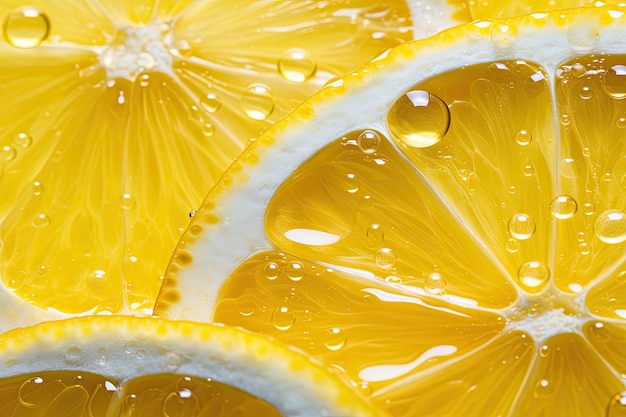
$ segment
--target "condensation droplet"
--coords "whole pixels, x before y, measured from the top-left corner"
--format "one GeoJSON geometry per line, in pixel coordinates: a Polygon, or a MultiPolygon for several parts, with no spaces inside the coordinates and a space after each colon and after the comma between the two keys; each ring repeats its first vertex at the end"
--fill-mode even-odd
{"type": "Polygon", "coordinates": [[[212,137],[214,134],[214,126],[210,123],[204,123],[202,126],[202,132],[205,137],[212,137]]]}
{"type": "Polygon", "coordinates": [[[519,249],[519,242],[517,239],[513,238],[509,238],[506,243],[506,248],[508,252],[512,253],[516,253],[519,249]]]}
{"type": "Polygon", "coordinates": [[[588,216],[593,215],[595,212],[595,205],[591,203],[584,203],[582,207],[582,213],[588,216]]]}
{"type": "Polygon", "coordinates": [[[18,133],[14,138],[13,143],[17,146],[22,148],[25,149],[30,147],[33,141],[32,137],[26,133],[18,133]]]}
{"type": "Polygon", "coordinates": [[[268,262],[265,266],[263,270],[263,273],[266,278],[270,280],[274,280],[278,277],[280,273],[280,269],[278,265],[274,262],[268,262]]]}
{"type": "Polygon", "coordinates": [[[612,336],[610,328],[606,326],[603,322],[597,321],[590,325],[589,330],[589,334],[592,340],[599,343],[606,343],[610,341],[612,336]]]}
{"type": "Polygon", "coordinates": [[[535,290],[541,287],[548,282],[550,276],[550,272],[547,266],[538,261],[530,261],[522,264],[518,270],[518,281],[524,290],[535,290]]]}
{"type": "Polygon", "coordinates": [[[446,280],[440,274],[435,272],[430,274],[427,278],[425,284],[425,290],[428,294],[435,295],[441,295],[445,294],[445,291],[447,284],[446,280]]]}
{"type": "Polygon", "coordinates": [[[32,223],[34,227],[41,228],[48,226],[52,223],[50,217],[43,213],[39,213],[33,218],[32,223]]]}
{"type": "Polygon", "coordinates": [[[150,83],[150,75],[146,73],[142,73],[144,74],[140,74],[138,78],[140,86],[145,87],[147,87],[150,83]]]}
{"type": "Polygon", "coordinates": [[[256,310],[256,304],[254,300],[250,297],[243,297],[239,302],[239,311],[242,316],[247,317],[253,315],[256,310]]]}
{"type": "Polygon", "coordinates": [[[366,154],[371,154],[375,153],[379,145],[381,140],[380,136],[377,132],[370,130],[365,130],[358,136],[357,140],[357,144],[360,150],[366,154]]]}
{"type": "Polygon", "coordinates": [[[541,379],[543,380],[538,381],[535,388],[534,394],[536,398],[546,398],[550,397],[554,394],[556,390],[554,386],[554,383],[546,379],[541,379]]]}
{"type": "Polygon", "coordinates": [[[247,116],[255,120],[265,120],[272,112],[275,106],[273,95],[269,88],[263,85],[257,84],[249,87],[244,93],[241,98],[241,106],[247,116]]]}
{"type": "Polygon", "coordinates": [[[369,248],[374,248],[382,244],[384,239],[384,230],[382,226],[378,224],[372,224],[367,228],[366,234],[365,245],[369,248]]]}
{"type": "Polygon", "coordinates": [[[603,242],[609,244],[616,244],[624,242],[626,239],[626,214],[618,210],[608,210],[597,216],[594,225],[594,231],[597,238],[603,242]]]}
{"type": "Polygon", "coordinates": [[[131,209],[135,204],[135,200],[133,196],[127,193],[124,193],[121,198],[121,206],[125,209],[131,209]]]}
{"type": "Polygon", "coordinates": [[[176,352],[167,352],[164,359],[166,365],[168,369],[172,371],[175,370],[182,364],[183,360],[183,356],[180,354],[176,352]]]}
{"type": "Polygon", "coordinates": [[[588,255],[591,251],[591,246],[589,243],[583,242],[578,245],[578,252],[582,255],[588,255]]]}
{"type": "Polygon", "coordinates": [[[317,65],[316,61],[308,51],[298,48],[288,50],[285,54],[283,54],[278,61],[277,68],[280,75],[288,81],[297,82],[304,82],[311,78],[315,73],[317,69],[317,65]]]}
{"type": "Polygon", "coordinates": [[[352,173],[349,173],[345,175],[343,183],[344,188],[348,193],[355,194],[359,189],[360,188],[358,183],[356,179],[356,175],[352,173]]]}
{"type": "Polygon", "coordinates": [[[583,157],[584,156],[589,157],[591,154],[591,149],[587,147],[584,147],[582,150],[583,157]]]}
{"type": "Polygon", "coordinates": [[[395,252],[390,248],[381,248],[376,252],[375,257],[375,262],[378,267],[385,269],[390,269],[395,265],[397,258],[395,252]]]}
{"type": "Polygon", "coordinates": [[[529,131],[525,130],[519,130],[521,131],[517,132],[515,137],[516,141],[519,145],[524,146],[528,145],[532,140],[532,135],[529,131]]]}
{"type": "Polygon", "coordinates": [[[295,319],[293,312],[286,307],[280,307],[275,310],[272,315],[271,321],[274,326],[279,330],[288,330],[293,326],[295,319]]]}
{"type": "Polygon", "coordinates": [[[626,391],[623,391],[614,395],[610,398],[609,405],[608,405],[606,417],[626,417],[626,391]]]}
{"type": "Polygon", "coordinates": [[[8,145],[4,145],[0,150],[0,163],[5,162],[9,162],[13,160],[14,160],[17,155],[17,152],[14,147],[8,145]]]}
{"type": "Polygon", "coordinates": [[[214,113],[221,107],[222,103],[221,99],[214,93],[208,93],[200,99],[200,106],[205,110],[210,113],[214,113]]]}
{"type": "Polygon", "coordinates": [[[614,65],[603,74],[602,83],[601,85],[604,92],[611,97],[615,99],[622,99],[626,97],[626,65],[614,65]]]}
{"type": "Polygon", "coordinates": [[[332,351],[336,351],[344,347],[347,339],[346,335],[344,330],[339,328],[333,328],[328,331],[326,337],[325,343],[326,348],[332,351]]]}
{"type": "Polygon", "coordinates": [[[189,211],[188,216],[190,218],[194,218],[198,211],[197,209],[193,209],[189,211]]]}
{"type": "Polygon", "coordinates": [[[525,240],[531,238],[534,234],[536,230],[536,225],[534,220],[530,216],[526,214],[519,213],[512,216],[508,223],[508,230],[511,236],[519,240],[525,240]]]}
{"type": "Polygon", "coordinates": [[[303,264],[299,262],[290,262],[286,269],[286,273],[287,277],[293,281],[299,281],[303,279],[306,274],[305,268],[303,264]]]}
{"type": "Polygon", "coordinates": [[[593,91],[590,86],[582,86],[579,90],[579,95],[583,100],[587,100],[593,97],[594,92],[593,91]]]}
{"type": "Polygon", "coordinates": [[[517,36],[517,32],[514,26],[507,24],[501,23],[503,24],[495,24],[493,25],[490,38],[494,46],[498,48],[505,49],[512,47],[516,40],[517,36]]]}
{"type": "Polygon", "coordinates": [[[39,196],[42,194],[43,190],[43,185],[38,181],[34,181],[33,184],[33,195],[38,196],[39,196]]]}
{"type": "Polygon", "coordinates": [[[388,113],[387,118],[390,132],[396,141],[411,148],[423,148],[431,146],[439,142],[447,132],[450,124],[450,113],[447,105],[442,99],[426,91],[420,90],[413,90],[402,95],[394,104],[388,113]]]}
{"type": "Polygon", "coordinates": [[[3,34],[6,40],[13,46],[19,48],[33,48],[38,46],[48,37],[50,30],[50,22],[47,16],[38,10],[31,7],[24,7],[10,12],[5,18],[3,24],[3,34]]]}
{"type": "Polygon", "coordinates": [[[550,204],[550,209],[553,216],[557,219],[567,219],[572,218],[575,214],[577,210],[577,204],[575,200],[570,196],[566,195],[562,195],[554,198],[550,204]]]}
{"type": "Polygon", "coordinates": [[[566,126],[567,126],[570,124],[571,120],[570,116],[567,114],[562,114],[559,119],[561,125],[566,126]]]}
{"type": "Polygon", "coordinates": [[[620,117],[616,120],[616,124],[618,128],[622,129],[626,128],[626,118],[624,117],[620,117]]]}

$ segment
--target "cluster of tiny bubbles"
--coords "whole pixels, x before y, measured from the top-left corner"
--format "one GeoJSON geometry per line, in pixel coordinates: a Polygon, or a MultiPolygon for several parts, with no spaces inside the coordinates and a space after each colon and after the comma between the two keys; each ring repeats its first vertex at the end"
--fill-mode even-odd
{"type": "Polygon", "coordinates": [[[626,417],[626,391],[624,391],[611,396],[607,409],[606,417],[626,417]]]}
{"type": "Polygon", "coordinates": [[[286,306],[282,306],[274,310],[271,317],[271,321],[275,328],[279,330],[286,330],[290,329],[293,325],[295,321],[295,316],[293,312],[286,306]]]}
{"type": "Polygon", "coordinates": [[[425,283],[424,288],[427,293],[433,295],[441,295],[445,294],[446,287],[447,285],[446,281],[440,273],[434,272],[427,277],[425,283]]]}
{"type": "Polygon", "coordinates": [[[375,248],[382,244],[384,240],[384,228],[380,224],[374,223],[367,228],[366,233],[365,245],[369,248],[375,248]]]}
{"type": "Polygon", "coordinates": [[[303,264],[299,262],[294,261],[289,263],[286,269],[286,274],[289,279],[296,282],[302,280],[306,274],[305,268],[303,264]]]}
{"type": "Polygon", "coordinates": [[[339,328],[333,328],[328,330],[326,336],[324,344],[326,348],[332,351],[336,351],[344,347],[346,342],[347,338],[346,334],[344,330],[339,328]]]}
{"type": "Polygon", "coordinates": [[[526,240],[531,238],[534,234],[536,230],[536,225],[534,220],[529,215],[521,213],[517,213],[512,216],[508,223],[508,230],[510,235],[514,238],[520,240],[526,240]]]}
{"type": "Polygon", "coordinates": [[[518,270],[518,281],[522,288],[528,290],[533,290],[544,285],[549,280],[550,272],[547,266],[538,261],[529,261],[523,263],[518,270]]]}
{"type": "Polygon", "coordinates": [[[45,14],[34,8],[30,7],[25,7],[11,11],[4,19],[2,27],[4,36],[8,43],[17,48],[33,48],[38,46],[49,36],[50,30],[50,22],[48,18],[45,14]]]}
{"type": "Polygon", "coordinates": [[[221,107],[222,103],[221,99],[219,97],[216,93],[211,92],[201,97],[199,104],[201,108],[205,110],[210,113],[215,113],[221,107]]]}
{"type": "Polygon", "coordinates": [[[50,225],[51,221],[50,217],[43,213],[39,213],[33,218],[32,223],[33,226],[38,228],[42,228],[50,225]]]}
{"type": "Polygon", "coordinates": [[[248,117],[255,120],[264,120],[271,114],[274,109],[275,104],[273,95],[269,87],[260,84],[256,84],[248,87],[241,97],[241,107],[248,117]]]}
{"type": "Polygon", "coordinates": [[[396,141],[411,148],[426,148],[440,142],[449,129],[450,123],[450,112],[448,106],[442,99],[427,91],[421,90],[412,90],[402,95],[393,105],[386,116],[390,132],[396,141]]]}
{"type": "Polygon", "coordinates": [[[363,153],[367,154],[371,154],[375,153],[381,141],[380,135],[376,132],[372,130],[365,130],[357,137],[357,144],[359,148],[363,153]]]}
{"type": "Polygon", "coordinates": [[[517,143],[522,146],[527,146],[532,140],[532,135],[529,131],[525,130],[521,130],[516,133],[516,134],[515,138],[517,143]]]}
{"type": "Polygon", "coordinates": [[[574,198],[570,196],[566,195],[561,195],[556,197],[551,201],[550,205],[550,209],[553,216],[557,219],[568,219],[573,217],[577,211],[577,204],[574,198]]]}
{"type": "Polygon", "coordinates": [[[589,333],[593,340],[600,343],[606,343],[610,341],[612,336],[610,328],[606,326],[603,322],[599,321],[595,321],[597,322],[592,323],[589,329],[589,333]]]}
{"type": "Polygon", "coordinates": [[[626,98],[626,65],[614,65],[606,71],[603,74],[601,86],[604,92],[609,96],[615,99],[621,99],[626,98]]]}
{"type": "Polygon", "coordinates": [[[317,71],[317,65],[316,61],[308,51],[300,48],[294,48],[285,52],[279,59],[277,65],[277,69],[279,73],[285,80],[299,83],[304,82],[311,78],[317,71]]]}
{"type": "Polygon", "coordinates": [[[278,264],[274,262],[269,262],[264,266],[263,271],[263,276],[269,280],[274,280],[279,277],[280,272],[280,268],[278,264]]]}
{"type": "Polygon", "coordinates": [[[4,145],[0,150],[0,163],[5,163],[14,160],[17,155],[17,153],[16,149],[12,146],[8,145],[4,145]]]}
{"type": "Polygon", "coordinates": [[[626,214],[619,210],[611,209],[613,210],[608,210],[598,215],[594,224],[594,232],[596,237],[601,241],[608,244],[618,244],[626,241],[626,214]]]}
{"type": "Polygon", "coordinates": [[[30,147],[33,141],[32,137],[29,134],[21,132],[23,133],[19,133],[14,137],[13,142],[16,146],[25,149],[30,147]]]}
{"type": "Polygon", "coordinates": [[[385,269],[391,269],[395,264],[397,260],[397,257],[394,251],[390,248],[385,247],[378,250],[375,255],[375,262],[378,267],[385,269]]]}

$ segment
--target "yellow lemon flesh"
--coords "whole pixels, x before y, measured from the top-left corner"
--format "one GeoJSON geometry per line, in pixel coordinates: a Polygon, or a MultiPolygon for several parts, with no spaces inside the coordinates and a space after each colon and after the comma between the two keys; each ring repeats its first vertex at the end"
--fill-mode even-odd
{"type": "Polygon", "coordinates": [[[626,412],[626,364],[623,353],[626,342],[626,200],[624,196],[626,120],[626,10],[618,7],[597,7],[528,15],[513,19],[476,22],[449,30],[428,40],[402,45],[328,86],[254,141],[207,197],[174,252],[155,311],[166,317],[222,322],[276,337],[343,371],[367,395],[393,416],[498,416],[618,416],[626,412]]]}

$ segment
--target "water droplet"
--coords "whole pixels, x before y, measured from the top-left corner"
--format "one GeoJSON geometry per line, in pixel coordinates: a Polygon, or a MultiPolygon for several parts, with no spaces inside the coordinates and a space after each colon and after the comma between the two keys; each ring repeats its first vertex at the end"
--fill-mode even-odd
{"type": "Polygon", "coordinates": [[[567,219],[572,218],[575,214],[577,210],[577,204],[575,200],[571,197],[567,195],[562,195],[554,198],[550,204],[550,209],[553,216],[557,219],[567,219]]]}
{"type": "Polygon", "coordinates": [[[256,308],[256,304],[253,298],[251,297],[243,297],[239,302],[239,311],[242,316],[246,317],[250,316],[255,313],[256,308]]]}
{"type": "Polygon", "coordinates": [[[274,108],[274,98],[269,88],[263,85],[258,84],[251,86],[246,90],[241,98],[241,106],[245,113],[251,118],[255,120],[265,120],[272,112],[274,108]]]}
{"type": "Polygon", "coordinates": [[[567,126],[570,124],[571,120],[570,116],[568,114],[564,114],[560,116],[559,120],[562,126],[567,126]]]}
{"type": "Polygon", "coordinates": [[[382,244],[384,237],[384,230],[382,226],[378,224],[371,224],[368,228],[366,232],[366,236],[365,245],[369,248],[374,248],[382,244]]]}
{"type": "Polygon", "coordinates": [[[593,215],[595,212],[595,205],[591,203],[584,203],[582,207],[582,213],[588,216],[593,215]]]}
{"type": "Polygon", "coordinates": [[[280,269],[278,265],[274,262],[268,262],[265,266],[263,270],[263,273],[266,278],[270,280],[274,280],[278,277],[280,273],[280,269]]]}
{"type": "Polygon", "coordinates": [[[32,144],[32,140],[33,141],[31,136],[25,133],[18,133],[14,138],[13,142],[15,145],[24,149],[28,148],[32,144]]]}
{"type": "Polygon", "coordinates": [[[580,243],[578,247],[578,252],[582,255],[588,255],[591,251],[591,246],[589,243],[583,242],[584,243],[580,243]]]}
{"type": "Polygon", "coordinates": [[[205,110],[210,113],[214,113],[221,107],[222,103],[221,99],[214,93],[208,93],[200,99],[200,106],[205,110]]]}
{"type": "Polygon", "coordinates": [[[153,68],[156,64],[156,60],[154,56],[148,52],[143,51],[138,54],[137,57],[136,61],[136,65],[144,69],[145,70],[149,70],[153,68]]]}
{"type": "Polygon", "coordinates": [[[176,49],[180,55],[185,56],[189,56],[192,54],[192,50],[191,46],[187,40],[183,39],[182,39],[176,42],[176,49]]]}
{"type": "Polygon", "coordinates": [[[33,48],[38,46],[49,36],[50,24],[48,17],[36,9],[29,7],[25,7],[10,12],[5,18],[3,24],[3,34],[6,40],[13,46],[19,48],[33,48]]]}
{"type": "Polygon", "coordinates": [[[507,251],[511,253],[515,253],[518,251],[519,247],[519,242],[517,239],[513,238],[509,238],[506,243],[506,247],[507,251]]]}
{"type": "Polygon", "coordinates": [[[447,105],[442,99],[426,91],[420,90],[413,90],[404,94],[394,103],[387,116],[390,131],[395,140],[402,144],[414,148],[423,148],[431,146],[439,142],[447,132],[450,124],[450,113],[447,105]]]}
{"type": "Polygon", "coordinates": [[[515,43],[517,36],[517,32],[514,26],[507,24],[502,23],[500,24],[495,24],[493,25],[490,38],[494,46],[498,48],[505,49],[510,48],[515,43]]]}
{"type": "Polygon", "coordinates": [[[138,78],[140,86],[145,87],[147,87],[150,83],[150,75],[145,73],[141,73],[138,78]]]}
{"type": "Polygon", "coordinates": [[[395,252],[390,248],[381,248],[376,252],[375,257],[375,262],[380,268],[387,269],[391,269],[396,262],[397,258],[395,252]]]}
{"type": "Polygon", "coordinates": [[[132,409],[135,407],[137,400],[137,395],[133,393],[126,396],[126,398],[124,399],[125,405],[131,409],[132,409]]]}
{"type": "Polygon", "coordinates": [[[591,149],[587,147],[584,147],[582,150],[583,157],[584,156],[589,157],[591,154],[591,149]]]}
{"type": "Polygon", "coordinates": [[[22,383],[18,389],[17,398],[20,405],[26,408],[33,408],[37,406],[39,401],[44,399],[45,386],[43,378],[37,376],[35,377],[29,378],[22,383]]]}
{"type": "Polygon", "coordinates": [[[135,205],[135,201],[134,197],[129,194],[125,193],[124,193],[121,198],[121,204],[124,209],[130,209],[135,205]]]}
{"type": "Polygon", "coordinates": [[[587,71],[584,65],[580,63],[574,63],[570,68],[570,72],[573,77],[580,77],[586,74],[587,71]]]}
{"type": "Polygon", "coordinates": [[[526,130],[519,130],[521,131],[517,132],[516,137],[515,136],[516,141],[519,145],[524,146],[528,145],[532,140],[532,134],[526,130]]]}
{"type": "Polygon", "coordinates": [[[292,262],[287,266],[286,271],[287,277],[293,281],[300,281],[306,274],[305,268],[303,264],[299,262],[292,262]]]}
{"type": "Polygon", "coordinates": [[[547,266],[538,261],[530,261],[522,264],[518,270],[518,280],[523,289],[530,290],[535,290],[547,283],[550,276],[550,272],[547,266]]]}
{"type": "Polygon", "coordinates": [[[273,312],[271,320],[273,325],[279,330],[287,330],[291,328],[294,323],[295,319],[293,312],[286,307],[280,307],[273,312]]]}
{"type": "Polygon", "coordinates": [[[425,284],[425,288],[424,288],[426,292],[432,295],[441,295],[445,294],[445,290],[447,285],[446,281],[440,274],[435,272],[430,274],[427,278],[425,284]]]}
{"type": "Polygon", "coordinates": [[[621,117],[617,119],[616,124],[618,128],[622,129],[626,128],[626,119],[625,117],[621,117]]]}
{"type": "Polygon", "coordinates": [[[339,328],[333,328],[328,330],[325,341],[326,348],[332,351],[336,351],[344,347],[347,339],[345,332],[339,328]]]}
{"type": "Polygon", "coordinates": [[[611,332],[610,328],[606,326],[603,322],[597,321],[590,325],[589,330],[589,334],[593,341],[600,343],[608,343],[611,339],[611,332]]]}
{"type": "Polygon", "coordinates": [[[380,136],[377,132],[370,130],[365,130],[358,136],[357,140],[357,144],[363,153],[370,154],[375,153],[379,145],[381,140],[380,136]]]}
{"type": "Polygon", "coordinates": [[[385,276],[385,281],[391,284],[402,284],[403,281],[401,277],[394,275],[390,275],[386,277],[385,276]]]}
{"type": "Polygon", "coordinates": [[[214,126],[210,123],[204,123],[202,126],[202,131],[204,136],[207,137],[212,137],[214,134],[214,126]]]}
{"type": "Polygon", "coordinates": [[[602,88],[606,94],[615,99],[622,99],[626,97],[626,65],[615,65],[609,69],[603,74],[602,83],[602,88]]]}
{"type": "Polygon", "coordinates": [[[533,175],[534,173],[534,167],[531,165],[525,165],[523,168],[523,175],[527,177],[529,177],[533,175]]]}
{"type": "Polygon", "coordinates": [[[135,358],[138,360],[142,360],[146,358],[147,352],[146,351],[142,349],[138,349],[135,353],[135,358]]]}
{"type": "Polygon", "coordinates": [[[34,181],[33,184],[33,195],[38,196],[39,196],[42,194],[43,190],[43,185],[38,181],[34,181]]]}
{"type": "Polygon", "coordinates": [[[108,357],[104,355],[103,355],[98,358],[98,363],[101,365],[106,365],[108,361],[108,357]]]}
{"type": "Polygon", "coordinates": [[[35,275],[42,277],[46,275],[48,271],[48,268],[44,265],[38,265],[35,269],[35,275]]]}
{"type": "Polygon", "coordinates": [[[603,242],[609,244],[617,244],[626,241],[626,214],[618,210],[608,210],[597,216],[594,225],[594,231],[597,238],[603,242]]]}
{"type": "Polygon", "coordinates": [[[347,192],[353,194],[359,191],[359,185],[356,179],[356,175],[352,173],[349,173],[345,175],[343,183],[344,187],[344,188],[347,192]]]}
{"type": "Polygon", "coordinates": [[[587,100],[591,98],[593,95],[594,94],[592,89],[588,86],[582,86],[579,91],[579,95],[583,100],[587,100]]]}
{"type": "Polygon", "coordinates": [[[610,400],[608,405],[606,417],[626,417],[626,391],[623,391],[612,396],[610,400]]]}
{"type": "Polygon", "coordinates": [[[288,50],[285,54],[283,54],[278,62],[277,67],[279,74],[288,81],[297,82],[302,82],[306,81],[314,75],[317,69],[317,64],[315,60],[308,51],[298,48],[288,50]]]}
{"type": "Polygon", "coordinates": [[[180,354],[176,352],[167,352],[164,359],[166,365],[168,369],[172,371],[175,370],[182,364],[183,360],[183,356],[180,354]]]}
{"type": "Polygon", "coordinates": [[[519,240],[524,240],[528,239],[532,237],[536,230],[536,225],[534,220],[530,216],[526,214],[519,213],[512,216],[508,223],[508,229],[511,236],[519,240]]]}
{"type": "Polygon", "coordinates": [[[543,380],[538,381],[534,393],[535,397],[540,398],[546,398],[550,397],[555,393],[556,389],[553,382],[546,379],[541,379],[543,380]]]}
{"type": "Polygon", "coordinates": [[[0,150],[0,163],[12,161],[17,156],[17,152],[14,147],[8,145],[4,145],[0,150]]]}
{"type": "Polygon", "coordinates": [[[50,225],[51,224],[51,220],[46,214],[40,213],[35,216],[32,221],[33,226],[38,228],[42,228],[50,225]]]}
{"type": "Polygon", "coordinates": [[[189,211],[188,216],[190,218],[194,218],[198,211],[197,209],[193,209],[189,211]]]}

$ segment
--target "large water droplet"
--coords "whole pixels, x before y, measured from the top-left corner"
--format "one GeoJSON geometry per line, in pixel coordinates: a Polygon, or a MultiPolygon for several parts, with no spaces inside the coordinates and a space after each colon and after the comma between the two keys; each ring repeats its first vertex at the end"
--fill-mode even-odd
{"type": "Polygon", "coordinates": [[[244,93],[241,99],[241,106],[245,113],[251,118],[255,120],[265,120],[272,112],[274,108],[274,98],[269,88],[262,85],[251,85],[244,93]]]}
{"type": "Polygon", "coordinates": [[[550,276],[550,272],[547,266],[538,261],[530,261],[522,264],[518,270],[518,281],[524,289],[533,291],[541,287],[548,282],[550,276]]]}
{"type": "Polygon", "coordinates": [[[550,209],[553,216],[558,219],[568,219],[573,217],[577,210],[577,204],[575,200],[571,196],[565,195],[561,195],[553,199],[550,205],[550,209]]]}
{"type": "Polygon", "coordinates": [[[450,113],[447,105],[442,99],[426,91],[420,90],[413,90],[404,94],[394,103],[387,116],[390,131],[395,140],[407,146],[415,148],[423,148],[431,146],[439,142],[447,132],[450,125],[450,113]]]}
{"type": "Polygon", "coordinates": [[[274,262],[268,262],[265,266],[263,270],[263,273],[266,278],[270,280],[274,280],[278,277],[280,273],[280,269],[278,265],[274,262]]]}
{"type": "Polygon", "coordinates": [[[286,307],[280,307],[273,312],[271,320],[273,325],[279,330],[287,330],[291,328],[294,323],[295,319],[293,312],[286,307]]]}
{"type": "Polygon", "coordinates": [[[293,281],[300,281],[306,274],[305,268],[303,264],[299,262],[290,262],[286,269],[286,273],[287,277],[293,281]]]}
{"type": "Polygon", "coordinates": [[[598,215],[594,224],[594,231],[597,238],[603,242],[609,244],[617,244],[626,241],[626,214],[618,210],[608,210],[598,215]]]}
{"type": "Polygon", "coordinates": [[[376,252],[375,257],[375,262],[380,268],[389,269],[393,267],[396,262],[397,258],[395,252],[390,248],[382,248],[376,252]]]}
{"type": "Polygon", "coordinates": [[[528,239],[532,237],[536,230],[536,226],[535,222],[528,214],[519,213],[512,216],[508,223],[508,229],[511,236],[519,240],[524,240],[528,239]]]}
{"type": "Polygon", "coordinates": [[[370,154],[375,153],[379,145],[381,140],[380,136],[377,132],[370,130],[365,130],[358,136],[357,140],[357,144],[363,153],[370,154]]]}
{"type": "Polygon", "coordinates": [[[590,86],[582,86],[579,91],[579,97],[580,95],[581,99],[586,100],[590,99],[593,95],[594,93],[590,86]]]}
{"type": "Polygon", "coordinates": [[[519,145],[524,146],[528,145],[532,140],[532,135],[529,131],[525,130],[519,130],[521,131],[517,132],[516,137],[515,136],[516,141],[519,145]]]}
{"type": "Polygon", "coordinates": [[[615,65],[606,71],[603,76],[602,83],[602,88],[606,94],[615,99],[622,99],[626,97],[626,65],[615,65]]]}
{"type": "Polygon", "coordinates": [[[431,273],[427,278],[425,284],[425,290],[428,294],[437,295],[441,295],[445,294],[445,290],[447,285],[446,280],[438,273],[431,273]]]}
{"type": "Polygon", "coordinates": [[[304,82],[313,76],[318,68],[315,60],[308,51],[299,48],[289,49],[279,60],[277,66],[279,74],[288,81],[297,82],[304,82]]]}
{"type": "Polygon", "coordinates": [[[49,34],[50,28],[49,18],[38,10],[31,7],[25,7],[10,12],[5,18],[3,24],[3,34],[6,40],[13,46],[19,48],[33,48],[38,46],[46,39],[49,34]]]}

